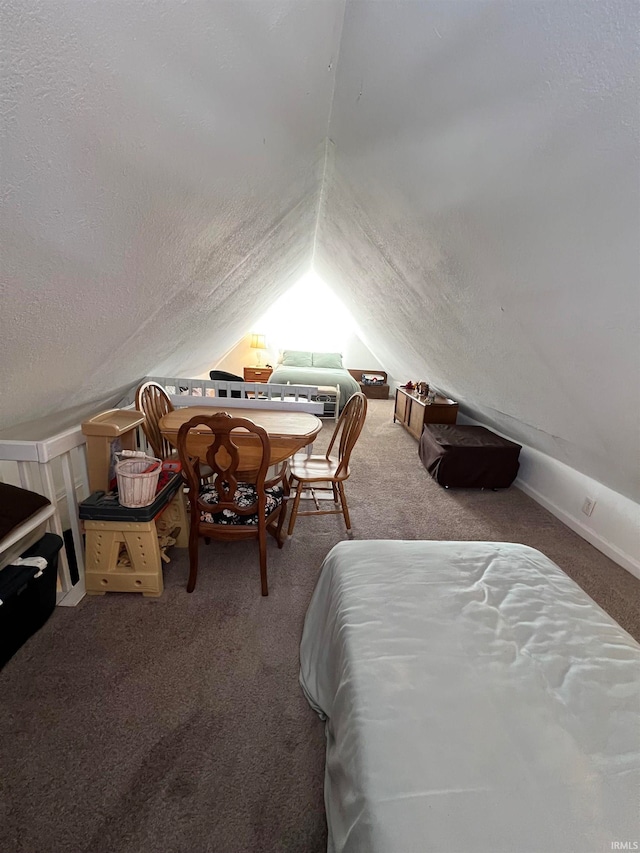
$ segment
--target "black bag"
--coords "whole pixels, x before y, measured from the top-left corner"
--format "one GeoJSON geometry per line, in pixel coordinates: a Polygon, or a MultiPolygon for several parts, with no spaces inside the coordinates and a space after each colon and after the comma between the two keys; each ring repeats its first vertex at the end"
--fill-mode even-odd
{"type": "MultiPolygon", "coordinates": [[[[244,382],[244,377],[224,371],[216,370],[210,370],[210,380],[237,381],[244,382]]],[[[241,398],[242,396],[241,392],[236,390],[231,390],[231,398],[241,398]]],[[[223,397],[227,396],[226,391],[221,390],[217,396],[223,397]]],[[[247,396],[245,392],[245,397],[247,396]]]]}
{"type": "Polygon", "coordinates": [[[4,666],[7,662],[32,634],[42,627],[55,608],[58,555],[63,543],[62,538],[54,534],[47,533],[22,555],[23,560],[29,557],[42,557],[48,562],[44,570],[34,566],[16,565],[7,566],[0,571],[0,654],[0,668],[4,666]]]}

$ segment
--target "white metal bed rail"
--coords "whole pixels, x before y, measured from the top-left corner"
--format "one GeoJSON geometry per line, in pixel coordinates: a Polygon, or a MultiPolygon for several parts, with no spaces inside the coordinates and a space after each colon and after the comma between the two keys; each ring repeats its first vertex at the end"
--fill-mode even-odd
{"type": "Polygon", "coordinates": [[[173,405],[178,406],[219,406],[221,402],[228,408],[254,408],[303,411],[321,415],[324,410],[323,402],[312,398],[317,397],[319,393],[317,386],[218,380],[195,379],[174,377],[148,377],[163,386],[169,394],[173,405]]]}
{"type": "MultiPolygon", "coordinates": [[[[191,406],[218,406],[222,400],[227,408],[257,408],[304,411],[338,420],[339,410],[340,386],[317,386],[218,380],[199,379],[180,377],[168,377],[146,376],[143,381],[156,381],[167,390],[173,405],[177,407],[191,406]],[[232,390],[236,395],[231,396],[232,390]]],[[[119,409],[134,406],[136,387],[131,388],[118,404],[119,409]]]]}

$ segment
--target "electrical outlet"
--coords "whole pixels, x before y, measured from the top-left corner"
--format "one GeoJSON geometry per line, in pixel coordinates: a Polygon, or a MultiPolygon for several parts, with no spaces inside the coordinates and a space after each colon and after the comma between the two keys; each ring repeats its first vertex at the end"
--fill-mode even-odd
{"type": "Polygon", "coordinates": [[[583,503],[582,507],[582,511],[586,516],[591,516],[593,511],[596,504],[596,502],[593,498],[586,497],[583,503]]]}

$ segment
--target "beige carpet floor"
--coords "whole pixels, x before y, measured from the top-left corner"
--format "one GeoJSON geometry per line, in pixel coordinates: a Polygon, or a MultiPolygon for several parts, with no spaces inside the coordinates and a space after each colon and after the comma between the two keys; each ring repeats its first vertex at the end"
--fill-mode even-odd
{"type": "MultiPolygon", "coordinates": [[[[324,556],[345,534],[339,517],[300,518],[294,535],[279,552],[272,541],[269,547],[269,598],[261,598],[256,547],[254,542],[201,544],[201,569],[195,593],[186,594],[187,562],[185,554],[175,550],[165,572],[165,593],[157,600],[123,593],[85,599],[76,609],[58,608],[43,629],[27,642],[0,674],[0,850],[10,853],[272,853],[321,853],[327,844],[323,802],[324,727],[305,702],[298,685],[298,646],[304,615],[324,556]]],[[[416,441],[392,420],[392,401],[370,401],[367,423],[353,458],[353,474],[347,486],[355,538],[464,539],[522,542],[542,550],[633,635],[640,639],[640,583],[515,488],[499,492],[441,489],[419,463],[416,441]]],[[[327,441],[326,426],[318,445],[327,441]]]]}

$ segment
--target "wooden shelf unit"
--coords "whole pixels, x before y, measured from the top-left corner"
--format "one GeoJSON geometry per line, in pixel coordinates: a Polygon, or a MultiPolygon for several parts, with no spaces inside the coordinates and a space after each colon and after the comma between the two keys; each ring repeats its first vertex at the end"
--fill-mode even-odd
{"type": "Polygon", "coordinates": [[[420,439],[425,423],[444,423],[455,424],[457,419],[458,403],[437,393],[433,400],[420,396],[416,392],[397,387],[396,392],[394,414],[394,421],[402,424],[416,439],[420,439]]]}

